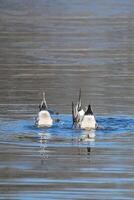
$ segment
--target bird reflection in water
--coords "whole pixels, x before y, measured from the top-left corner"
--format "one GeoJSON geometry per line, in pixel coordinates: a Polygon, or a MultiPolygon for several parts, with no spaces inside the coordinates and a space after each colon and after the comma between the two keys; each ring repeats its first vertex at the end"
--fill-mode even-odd
{"type": "Polygon", "coordinates": [[[41,162],[42,166],[44,164],[44,160],[45,162],[48,158],[47,149],[47,142],[49,138],[49,137],[48,133],[39,133],[40,139],[39,140],[40,144],[40,148],[41,162]]]}
{"type": "Polygon", "coordinates": [[[79,151],[81,156],[83,153],[83,148],[85,153],[83,154],[90,155],[91,153],[92,147],[94,146],[95,136],[95,130],[91,130],[93,131],[83,131],[83,134],[79,137],[79,141],[80,149],[79,147],[80,150],[79,151]]]}

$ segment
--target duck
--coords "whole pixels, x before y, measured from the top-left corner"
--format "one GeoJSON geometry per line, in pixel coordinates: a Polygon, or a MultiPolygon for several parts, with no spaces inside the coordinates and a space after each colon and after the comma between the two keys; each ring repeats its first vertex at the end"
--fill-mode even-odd
{"type": "Polygon", "coordinates": [[[74,126],[78,128],[79,128],[80,124],[80,120],[81,121],[83,117],[85,112],[84,111],[82,108],[81,93],[81,88],[79,91],[79,95],[77,104],[75,105],[73,101],[72,102],[72,111],[73,125],[74,126]]]}
{"type": "Polygon", "coordinates": [[[73,127],[82,129],[89,130],[96,129],[97,127],[97,125],[96,120],[94,115],[90,104],[88,106],[86,110],[84,111],[83,107],[82,109],[81,93],[81,88],[79,92],[79,97],[78,101],[76,105],[74,105],[73,101],[72,104],[72,113],[73,123],[73,127]]]}
{"type": "Polygon", "coordinates": [[[37,127],[41,128],[42,127],[51,127],[53,124],[53,120],[50,113],[48,109],[47,102],[46,104],[45,92],[43,92],[43,98],[40,105],[39,106],[39,110],[38,115],[36,119],[36,122],[35,122],[37,126],[37,127]]]}
{"type": "Polygon", "coordinates": [[[81,119],[82,118],[83,118],[85,112],[84,111],[82,107],[81,93],[81,88],[79,91],[79,96],[77,104],[78,112],[78,113],[81,119]]]}
{"type": "Polygon", "coordinates": [[[94,129],[98,128],[97,127],[97,125],[96,120],[94,115],[90,104],[89,104],[87,109],[84,114],[82,121],[81,119],[81,124],[80,125],[81,129],[89,130],[94,129]]]}

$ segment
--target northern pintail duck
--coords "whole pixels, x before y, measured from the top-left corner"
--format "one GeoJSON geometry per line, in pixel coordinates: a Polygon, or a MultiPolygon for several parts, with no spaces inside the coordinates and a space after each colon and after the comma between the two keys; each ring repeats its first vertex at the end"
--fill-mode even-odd
{"type": "Polygon", "coordinates": [[[79,99],[76,105],[74,105],[73,101],[72,104],[72,109],[73,125],[74,127],[83,129],[87,130],[96,129],[97,127],[96,119],[95,118],[90,104],[87,108],[85,112],[82,108],[81,93],[81,89],[79,92],[79,99]]]}
{"type": "Polygon", "coordinates": [[[53,120],[51,116],[49,111],[48,110],[47,104],[46,102],[45,93],[43,93],[43,99],[40,105],[39,106],[39,111],[36,121],[36,125],[39,127],[51,127],[53,123],[53,120]]]}
{"type": "Polygon", "coordinates": [[[91,108],[91,105],[88,105],[88,106],[87,110],[86,110],[82,120],[81,123],[81,128],[84,129],[88,130],[92,129],[96,129],[97,127],[96,119],[95,118],[93,112],[91,108]]]}

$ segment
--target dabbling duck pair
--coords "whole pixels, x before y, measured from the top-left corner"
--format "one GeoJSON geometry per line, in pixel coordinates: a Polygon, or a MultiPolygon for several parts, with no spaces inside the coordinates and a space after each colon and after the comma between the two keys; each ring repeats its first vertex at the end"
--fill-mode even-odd
{"type": "MultiPolygon", "coordinates": [[[[87,130],[96,129],[97,127],[96,119],[95,118],[92,110],[91,105],[87,105],[89,106],[84,110],[82,107],[81,94],[81,89],[79,92],[79,98],[77,104],[76,102],[76,106],[72,101],[72,114],[73,126],[74,128],[78,128],[87,130]]],[[[54,121],[51,115],[50,110],[49,110],[46,102],[45,93],[43,93],[43,98],[40,105],[39,106],[39,110],[38,115],[36,119],[36,125],[39,127],[51,127],[53,125],[54,121]]]]}

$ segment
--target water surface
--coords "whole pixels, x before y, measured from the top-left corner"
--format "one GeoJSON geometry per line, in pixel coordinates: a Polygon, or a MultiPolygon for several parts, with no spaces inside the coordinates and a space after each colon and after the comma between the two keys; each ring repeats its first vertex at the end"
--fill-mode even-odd
{"type": "Polygon", "coordinates": [[[54,0],[49,1],[45,0],[16,0],[12,1],[8,0],[1,0],[0,3],[0,199],[24,200],[41,199],[96,199],[100,200],[109,199],[134,199],[134,169],[133,152],[134,114],[133,110],[134,104],[134,61],[133,57],[134,51],[134,2],[131,0],[93,0],[74,0],[70,1],[62,0],[54,0]],[[100,128],[95,131],[96,137],[92,140],[88,138],[88,132],[72,129],[71,114],[71,102],[77,100],[78,92],[79,88],[82,88],[83,106],[91,103],[100,128]],[[47,100],[49,107],[60,113],[61,122],[48,129],[39,129],[34,126],[34,119],[38,111],[38,105],[41,99],[42,91],[46,92],[47,100]]]}
{"type": "Polygon", "coordinates": [[[134,118],[129,116],[97,117],[97,121],[100,127],[98,130],[94,131],[96,135],[96,139],[89,139],[88,136],[93,132],[72,129],[71,115],[62,115],[60,117],[61,121],[50,128],[46,129],[43,128],[39,129],[34,126],[32,120],[21,120],[1,121],[0,147],[0,169],[1,173],[0,188],[2,199],[34,199],[38,198],[53,199],[116,199],[133,199],[133,185],[134,181],[133,172],[133,146],[134,118]]]}

